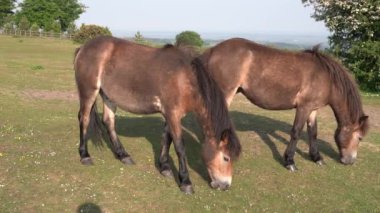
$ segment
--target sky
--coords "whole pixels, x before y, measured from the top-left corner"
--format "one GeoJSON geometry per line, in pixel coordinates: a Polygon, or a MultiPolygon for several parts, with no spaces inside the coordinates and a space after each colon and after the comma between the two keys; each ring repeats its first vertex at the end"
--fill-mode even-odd
{"type": "Polygon", "coordinates": [[[313,8],[304,6],[300,0],[190,0],[121,0],[81,0],[80,2],[87,6],[86,12],[82,14],[76,23],[79,25],[83,23],[88,24],[95,24],[108,27],[113,33],[119,36],[130,36],[129,34],[138,31],[143,33],[166,32],[178,33],[185,30],[193,30],[201,34],[207,34],[209,35],[221,33],[230,34],[282,34],[313,35],[328,35],[328,31],[323,22],[317,22],[310,17],[313,12],[313,8]]]}

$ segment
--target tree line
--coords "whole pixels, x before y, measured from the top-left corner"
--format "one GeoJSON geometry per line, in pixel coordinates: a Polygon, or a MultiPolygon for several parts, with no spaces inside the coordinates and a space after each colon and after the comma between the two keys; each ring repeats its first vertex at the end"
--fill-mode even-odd
{"type": "Polygon", "coordinates": [[[7,30],[11,30],[16,28],[19,30],[29,30],[36,31],[41,30],[47,32],[65,32],[72,33],[77,29],[74,21],[78,19],[81,14],[85,12],[85,6],[77,1],[79,0],[58,0],[54,1],[48,0],[23,0],[21,3],[17,4],[16,0],[0,0],[0,27],[7,30]]]}

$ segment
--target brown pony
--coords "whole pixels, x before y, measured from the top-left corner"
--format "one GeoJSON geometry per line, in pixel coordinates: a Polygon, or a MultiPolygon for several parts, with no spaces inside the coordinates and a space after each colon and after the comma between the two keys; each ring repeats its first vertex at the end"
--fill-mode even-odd
{"type": "Polygon", "coordinates": [[[306,121],[309,138],[309,153],[312,160],[322,166],[323,162],[316,145],[317,129],[317,122],[316,117],[318,109],[326,105],[330,105],[335,115],[338,125],[335,135],[335,140],[340,152],[341,162],[345,164],[353,164],[357,156],[358,143],[366,133],[368,128],[368,117],[364,114],[360,97],[356,84],[345,68],[339,63],[330,57],[318,52],[318,46],[302,52],[292,52],[275,49],[258,44],[245,39],[235,38],[223,42],[208,50],[200,56],[209,73],[221,88],[229,105],[237,92],[241,92],[254,104],[262,108],[272,110],[283,110],[296,108],[296,114],[291,134],[291,139],[284,154],[285,162],[285,167],[292,171],[296,170],[294,159],[296,144],[306,121]]]}
{"type": "Polygon", "coordinates": [[[104,102],[103,123],[107,129],[106,133],[110,138],[112,150],[116,158],[126,164],[134,164],[133,160],[120,142],[115,130],[115,112],[117,106],[126,111],[139,114],[161,113],[166,120],[159,163],[160,172],[165,176],[172,176],[168,153],[172,140],[179,160],[179,173],[180,189],[186,193],[192,193],[193,191],[187,167],[184,143],[182,136],[181,119],[187,112],[194,111],[198,116],[205,134],[205,142],[203,146],[203,158],[208,170],[212,187],[224,189],[230,187],[232,175],[232,159],[237,158],[240,152],[240,144],[230,120],[226,103],[223,94],[205,70],[201,62],[197,59],[193,60],[170,44],[160,49],[140,45],[124,40],[111,37],[99,37],[88,42],[76,51],[74,64],[76,81],[80,100],[80,108],[78,116],[80,127],[80,139],[79,152],[82,164],[88,165],[93,163],[86,147],[89,136],[88,130],[96,120],[96,98],[99,93],[104,102]]]}

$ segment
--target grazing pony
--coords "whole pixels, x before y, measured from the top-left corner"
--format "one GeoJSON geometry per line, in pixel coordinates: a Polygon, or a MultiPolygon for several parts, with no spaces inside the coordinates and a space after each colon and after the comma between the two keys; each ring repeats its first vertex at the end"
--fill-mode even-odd
{"type": "Polygon", "coordinates": [[[80,139],[79,152],[82,164],[93,164],[87,149],[87,143],[89,136],[90,121],[96,121],[96,100],[98,93],[102,97],[104,105],[103,116],[103,123],[106,127],[106,133],[110,138],[112,150],[116,158],[126,164],[133,164],[133,160],[120,142],[115,130],[115,112],[117,107],[132,113],[141,114],[161,113],[166,120],[159,163],[160,172],[165,176],[171,176],[172,172],[169,163],[168,151],[173,140],[179,163],[179,173],[180,189],[186,193],[192,193],[193,191],[188,171],[181,125],[181,120],[187,112],[193,111],[197,114],[205,135],[205,142],[203,146],[203,158],[208,170],[212,187],[226,189],[231,185],[232,175],[232,160],[237,158],[240,153],[240,144],[230,120],[226,103],[222,92],[204,69],[202,63],[196,58],[193,62],[190,57],[171,45],[167,45],[162,48],[154,48],[140,45],[120,39],[111,37],[98,37],[88,42],[76,51],[74,63],[75,75],[80,101],[80,109],[78,115],[80,130],[80,139]]]}
{"type": "Polygon", "coordinates": [[[338,125],[335,135],[335,140],[339,150],[342,164],[353,164],[357,156],[358,143],[366,133],[368,128],[368,117],[364,114],[359,92],[354,81],[346,69],[339,63],[330,57],[318,51],[318,46],[302,52],[293,52],[275,49],[258,44],[244,39],[236,38],[227,40],[209,49],[200,57],[209,73],[222,90],[229,106],[236,93],[240,92],[254,104],[264,109],[277,110],[296,109],[296,113],[290,141],[284,154],[285,167],[292,171],[296,170],[294,159],[296,144],[305,123],[307,123],[307,128],[310,148],[309,153],[312,160],[321,165],[323,161],[316,144],[317,129],[316,111],[327,104],[331,107],[335,115],[338,125]]]}

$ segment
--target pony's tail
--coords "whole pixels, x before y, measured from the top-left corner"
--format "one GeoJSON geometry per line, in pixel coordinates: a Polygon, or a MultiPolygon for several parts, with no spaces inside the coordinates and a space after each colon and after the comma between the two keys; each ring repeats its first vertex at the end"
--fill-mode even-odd
{"type": "Polygon", "coordinates": [[[74,71],[76,68],[75,67],[76,61],[78,54],[80,51],[82,47],[81,45],[80,47],[76,48],[74,52],[73,65],[74,63],[74,71]]]}
{"type": "Polygon", "coordinates": [[[100,147],[104,146],[103,145],[103,142],[104,136],[108,134],[106,131],[102,121],[101,120],[98,114],[96,101],[95,101],[91,109],[90,113],[90,117],[89,132],[91,136],[91,138],[95,146],[100,147]]]}
{"type": "Polygon", "coordinates": [[[76,47],[74,54],[74,58],[76,58],[76,57],[79,52],[81,48],[82,47],[78,47],[77,49],[76,47]]]}
{"type": "Polygon", "coordinates": [[[211,124],[218,142],[228,137],[228,143],[227,147],[230,152],[231,157],[234,159],[239,156],[241,151],[241,147],[240,142],[236,134],[235,129],[231,121],[229,114],[227,105],[223,94],[221,90],[205,68],[201,60],[197,56],[192,62],[193,70],[195,71],[199,88],[199,90],[203,100],[203,103],[207,111],[207,115],[211,121],[211,124]]]}

